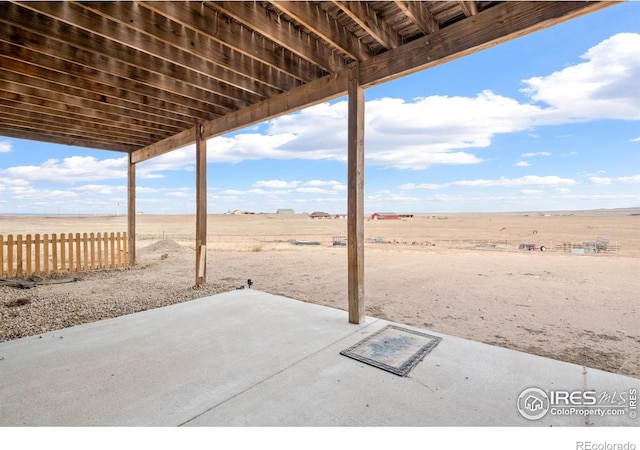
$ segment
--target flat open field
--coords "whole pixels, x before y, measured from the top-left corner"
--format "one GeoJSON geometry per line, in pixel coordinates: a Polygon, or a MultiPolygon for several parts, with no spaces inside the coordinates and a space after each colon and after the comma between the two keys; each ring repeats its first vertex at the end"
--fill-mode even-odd
{"type": "MultiPolygon", "coordinates": [[[[553,213],[465,214],[424,214],[401,220],[366,220],[365,225],[365,292],[367,315],[640,378],[640,209],[553,213]],[[545,247],[546,251],[518,249],[521,242],[545,247]],[[607,246],[597,253],[589,253],[598,239],[607,246]]],[[[142,215],[136,217],[138,266],[134,269],[74,274],[81,282],[40,286],[27,290],[0,286],[0,341],[17,338],[200,297],[243,286],[250,277],[255,289],[341,309],[347,309],[346,247],[332,245],[335,239],[346,236],[346,219],[313,219],[300,215],[257,214],[253,215],[210,215],[208,221],[208,286],[195,290],[194,216],[164,216],[142,215]]],[[[0,234],[126,231],[126,217],[99,216],[0,216],[0,234]]]]}

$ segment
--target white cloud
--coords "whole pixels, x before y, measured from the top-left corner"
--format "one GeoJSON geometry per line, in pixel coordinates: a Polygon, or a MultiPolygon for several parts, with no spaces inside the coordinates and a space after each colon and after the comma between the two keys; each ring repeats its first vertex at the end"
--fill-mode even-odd
{"type": "Polygon", "coordinates": [[[420,189],[434,190],[454,186],[479,187],[485,188],[488,187],[510,187],[533,186],[546,186],[569,185],[576,185],[577,181],[567,178],[563,178],[556,176],[543,176],[529,175],[518,178],[507,178],[503,177],[491,180],[486,179],[464,180],[443,183],[441,184],[417,184],[409,183],[398,186],[402,190],[420,189]]]}
{"type": "Polygon", "coordinates": [[[640,34],[632,33],[619,33],[605,40],[588,50],[582,57],[586,62],[567,67],[550,75],[531,78],[523,81],[527,85],[522,91],[531,96],[532,100],[552,106],[547,110],[549,122],[560,123],[598,119],[640,120],[640,110],[637,106],[640,102],[640,59],[638,55],[640,51],[640,34]]]}
{"type": "Polygon", "coordinates": [[[589,176],[588,181],[593,184],[598,184],[602,185],[611,184],[612,180],[612,178],[608,177],[590,177],[589,176]]]}
{"type": "Polygon", "coordinates": [[[620,177],[616,178],[616,181],[619,181],[625,183],[640,183],[640,175],[633,175],[635,176],[630,176],[620,177]]]}
{"type": "Polygon", "coordinates": [[[143,179],[153,179],[164,178],[164,175],[158,172],[166,171],[187,170],[194,170],[195,166],[195,145],[191,145],[186,147],[172,151],[154,158],[136,164],[136,177],[143,179]]]}
{"type": "Polygon", "coordinates": [[[47,189],[36,189],[32,187],[24,187],[16,187],[9,189],[9,194],[12,200],[17,201],[40,200],[50,200],[54,201],[57,200],[77,198],[82,195],[70,190],[54,189],[56,190],[47,189]]]}
{"type": "Polygon", "coordinates": [[[11,152],[12,150],[12,146],[10,142],[8,141],[0,141],[0,153],[4,153],[11,152]]]}
{"type": "Polygon", "coordinates": [[[288,188],[293,188],[299,185],[301,183],[298,181],[290,181],[290,182],[279,180],[268,180],[264,181],[257,181],[251,186],[260,188],[264,187],[269,188],[283,189],[288,188]]]}
{"type": "Polygon", "coordinates": [[[331,191],[317,187],[301,187],[296,189],[295,188],[295,192],[300,193],[320,193],[325,194],[331,191]]]}
{"type": "Polygon", "coordinates": [[[188,192],[177,190],[179,191],[171,191],[166,193],[165,195],[168,196],[178,198],[192,198],[193,194],[188,192]]]}
{"type": "Polygon", "coordinates": [[[525,161],[517,161],[519,162],[515,163],[515,166],[520,167],[527,167],[531,164],[525,161]]]}
{"type": "Polygon", "coordinates": [[[522,195],[529,196],[538,196],[543,194],[545,192],[541,190],[528,189],[524,189],[519,191],[522,195]]]}
{"type": "Polygon", "coordinates": [[[138,185],[136,185],[136,193],[141,194],[151,194],[162,193],[163,191],[162,189],[146,187],[138,185]]]}
{"type": "Polygon", "coordinates": [[[31,182],[39,182],[55,184],[59,184],[88,181],[95,181],[111,179],[121,179],[127,177],[127,157],[100,160],[90,156],[72,156],[62,160],[50,159],[37,166],[16,166],[0,170],[0,177],[24,180],[31,182]]]}
{"type": "Polygon", "coordinates": [[[640,142],[640,137],[638,137],[633,139],[632,138],[631,142],[640,142]]]}
{"type": "Polygon", "coordinates": [[[545,186],[568,185],[573,185],[578,183],[575,180],[556,176],[541,176],[530,175],[513,179],[503,177],[495,180],[486,180],[482,179],[474,180],[466,180],[446,183],[451,186],[491,187],[507,187],[530,186],[545,186]]]}
{"type": "Polygon", "coordinates": [[[443,185],[434,184],[430,183],[423,183],[419,184],[408,183],[401,185],[400,184],[399,188],[404,190],[419,189],[433,190],[440,189],[443,185]]]}
{"type": "MultiPolygon", "coordinates": [[[[597,119],[640,119],[640,111],[640,60],[637,56],[640,49],[640,34],[620,33],[591,48],[582,56],[585,61],[550,74],[524,80],[524,90],[536,104],[529,104],[485,90],[472,97],[434,95],[409,101],[396,98],[385,98],[368,101],[366,105],[365,142],[367,164],[419,170],[438,165],[464,165],[481,163],[484,159],[469,149],[487,148],[496,134],[518,132],[545,125],[552,125],[597,119]]],[[[253,131],[214,139],[207,156],[210,162],[221,161],[231,162],[258,158],[292,159],[319,159],[346,160],[347,106],[345,100],[333,103],[323,103],[297,113],[270,120],[265,134],[253,131]]],[[[550,156],[550,152],[523,153],[523,157],[550,156]]]]}
{"type": "Polygon", "coordinates": [[[332,189],[335,190],[341,191],[346,190],[346,185],[338,181],[332,180],[327,181],[323,180],[311,180],[304,183],[304,186],[331,186],[332,189]]]}
{"type": "Polygon", "coordinates": [[[120,194],[126,194],[127,190],[126,186],[122,185],[123,186],[101,185],[91,184],[72,188],[73,191],[78,192],[82,194],[95,195],[111,195],[115,193],[120,194]]]}
{"type": "MultiPolygon", "coordinates": [[[[484,160],[480,157],[465,150],[490,146],[494,134],[524,130],[531,125],[530,115],[539,113],[539,107],[519,103],[515,100],[486,91],[473,97],[432,96],[411,101],[389,98],[373,100],[366,103],[365,145],[368,164],[407,169],[423,169],[436,165],[478,164],[484,160]]],[[[287,116],[280,117],[270,121],[265,134],[254,133],[215,138],[208,153],[208,161],[234,161],[263,158],[290,159],[331,159],[346,162],[347,118],[346,101],[334,103],[324,103],[287,116]]]]}
{"type": "Polygon", "coordinates": [[[520,155],[521,157],[526,158],[534,157],[539,156],[550,156],[553,154],[549,152],[530,152],[528,153],[524,153],[520,155]]]}

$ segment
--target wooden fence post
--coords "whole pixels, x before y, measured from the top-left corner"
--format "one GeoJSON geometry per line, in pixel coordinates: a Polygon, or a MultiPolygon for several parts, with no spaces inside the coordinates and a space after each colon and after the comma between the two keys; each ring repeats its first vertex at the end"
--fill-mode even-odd
{"type": "Polygon", "coordinates": [[[121,243],[121,237],[120,232],[117,232],[116,236],[117,248],[117,266],[118,268],[122,267],[121,243]]]}
{"type": "Polygon", "coordinates": [[[57,233],[53,233],[51,238],[52,244],[52,271],[57,271],[58,265],[58,238],[56,234],[57,233]]]}
{"type": "Polygon", "coordinates": [[[32,265],[33,267],[32,261],[32,246],[33,246],[31,234],[27,234],[26,237],[26,247],[25,251],[26,255],[26,276],[29,277],[32,275],[32,265]]]}
{"type": "Polygon", "coordinates": [[[124,232],[123,239],[124,260],[123,263],[124,263],[124,267],[129,267],[129,254],[128,250],[129,250],[128,240],[128,236],[129,236],[127,232],[124,232]]]}
{"type": "Polygon", "coordinates": [[[84,270],[88,270],[92,268],[89,265],[88,244],[88,235],[87,233],[83,233],[83,266],[84,270]]]}
{"type": "Polygon", "coordinates": [[[79,233],[76,233],[75,237],[76,243],[75,241],[76,257],[76,267],[75,271],[78,272],[82,270],[81,245],[81,237],[79,233]]]}
{"type": "Polygon", "coordinates": [[[34,273],[38,275],[39,274],[41,273],[41,238],[40,234],[35,234],[34,239],[35,252],[34,259],[34,273]]]}
{"type": "Polygon", "coordinates": [[[13,235],[9,234],[7,237],[7,277],[9,278],[13,277],[13,253],[14,255],[13,246],[13,235]]]}
{"type": "Polygon", "coordinates": [[[65,271],[66,269],[66,246],[65,233],[61,233],[60,236],[60,264],[59,266],[61,271],[65,271]]]}
{"type": "Polygon", "coordinates": [[[103,246],[104,258],[104,268],[107,268],[109,263],[108,256],[108,233],[105,232],[103,235],[103,240],[104,248],[103,246]]]}
{"type": "Polygon", "coordinates": [[[110,252],[111,256],[110,261],[110,268],[114,268],[115,264],[115,236],[113,232],[111,232],[110,235],[110,252]]]}
{"type": "Polygon", "coordinates": [[[44,273],[48,273],[49,271],[49,241],[48,234],[44,234],[43,237],[43,269],[44,273]]]}
{"type": "Polygon", "coordinates": [[[73,271],[74,254],[73,249],[73,233],[68,233],[68,270],[69,272],[73,271]]]}
{"type": "Polygon", "coordinates": [[[98,267],[96,268],[102,269],[102,253],[101,249],[102,247],[102,243],[101,238],[102,240],[102,235],[99,231],[96,236],[96,241],[97,261],[98,267]]]}
{"type": "Polygon", "coordinates": [[[90,266],[91,270],[96,268],[95,263],[95,235],[92,231],[89,236],[90,236],[90,266]]]}
{"type": "Polygon", "coordinates": [[[23,242],[22,235],[18,234],[16,238],[16,257],[17,255],[16,264],[16,277],[23,277],[23,242]]]}

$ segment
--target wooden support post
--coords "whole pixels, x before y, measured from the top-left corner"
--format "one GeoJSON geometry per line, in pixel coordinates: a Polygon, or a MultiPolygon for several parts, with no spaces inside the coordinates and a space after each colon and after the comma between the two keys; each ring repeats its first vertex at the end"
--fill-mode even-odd
{"type": "Polygon", "coordinates": [[[203,126],[199,124],[196,127],[196,211],[196,287],[206,284],[206,255],[207,233],[207,190],[206,178],[207,174],[206,169],[206,139],[203,138],[203,126]]]}
{"type": "Polygon", "coordinates": [[[129,154],[128,177],[128,208],[127,212],[128,224],[127,228],[128,242],[128,261],[129,267],[133,268],[136,263],[136,247],[135,245],[136,235],[136,178],[135,163],[132,162],[132,153],[129,154]]]}
{"type": "Polygon", "coordinates": [[[359,324],[365,319],[364,291],[364,89],[360,86],[358,76],[358,65],[349,68],[348,85],[348,165],[347,183],[348,209],[347,237],[348,255],[348,314],[350,323],[359,324]]]}

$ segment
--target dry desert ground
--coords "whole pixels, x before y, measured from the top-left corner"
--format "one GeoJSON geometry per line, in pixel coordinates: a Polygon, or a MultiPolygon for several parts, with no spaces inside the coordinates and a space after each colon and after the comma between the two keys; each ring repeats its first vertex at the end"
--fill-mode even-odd
{"type": "MultiPolygon", "coordinates": [[[[571,212],[488,214],[417,214],[410,219],[365,221],[365,299],[367,315],[439,332],[640,378],[640,209],[571,212]],[[590,252],[598,238],[606,239],[606,251],[590,252]],[[521,243],[536,245],[535,251],[519,249],[521,243]]],[[[77,277],[74,283],[44,284],[28,289],[0,285],[0,342],[201,297],[245,286],[249,278],[253,281],[253,289],[347,310],[347,248],[333,243],[346,235],[346,219],[311,219],[305,214],[217,214],[208,216],[207,285],[195,290],[194,216],[136,215],[137,245],[137,266],[132,269],[106,270],[55,275],[77,277]]],[[[0,216],[0,234],[109,232],[126,231],[126,216],[0,216]]]]}

